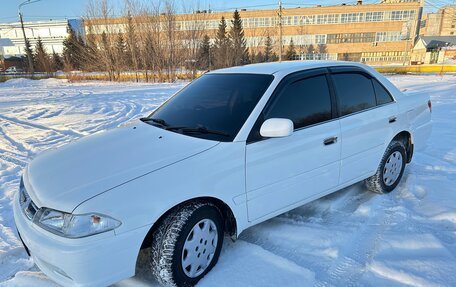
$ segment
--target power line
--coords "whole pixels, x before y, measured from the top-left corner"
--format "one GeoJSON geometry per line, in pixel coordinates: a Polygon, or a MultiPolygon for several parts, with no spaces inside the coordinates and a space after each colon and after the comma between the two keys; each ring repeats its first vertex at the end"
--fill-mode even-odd
{"type": "Polygon", "coordinates": [[[429,0],[425,0],[425,3],[435,8],[439,9],[442,7],[440,6],[441,7],[434,5],[436,4],[431,3],[429,0]]]}
{"type": "MultiPolygon", "coordinates": [[[[231,10],[240,9],[258,8],[267,7],[276,7],[278,3],[269,3],[265,4],[253,5],[232,7],[220,8],[222,7],[212,9],[211,11],[218,12],[223,12],[231,10]]],[[[57,18],[80,18],[84,15],[29,15],[26,19],[36,19],[57,18]]],[[[306,8],[314,6],[317,7],[323,3],[310,3],[282,2],[282,8],[285,6],[297,6],[306,8]]],[[[440,10],[441,6],[450,5],[451,0],[446,0],[450,2],[444,2],[444,0],[425,0],[426,4],[440,10]]],[[[318,8],[322,8],[334,6],[339,6],[342,4],[330,4],[328,5],[323,5],[318,8]]],[[[348,1],[344,2],[347,6],[357,3],[357,1],[348,1]]],[[[363,2],[370,1],[367,5],[376,4],[377,0],[366,0],[363,2]]],[[[399,4],[388,4],[389,7],[403,7],[399,4]]],[[[16,19],[16,17],[0,17],[0,19],[16,19]]],[[[113,15],[115,17],[119,17],[123,15],[113,15]]]]}
{"type": "Polygon", "coordinates": [[[275,2],[270,4],[253,5],[247,6],[230,7],[226,8],[215,8],[211,11],[223,11],[239,9],[255,8],[264,7],[268,7],[276,6],[275,2]]]}

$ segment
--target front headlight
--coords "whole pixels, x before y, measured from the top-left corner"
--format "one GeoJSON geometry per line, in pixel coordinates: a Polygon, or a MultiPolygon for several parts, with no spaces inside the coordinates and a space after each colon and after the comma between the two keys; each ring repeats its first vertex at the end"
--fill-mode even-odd
{"type": "Polygon", "coordinates": [[[78,215],[75,215],[54,210],[46,208],[41,208],[35,219],[36,224],[49,231],[60,236],[71,238],[79,238],[97,234],[112,230],[121,225],[122,223],[108,216],[94,213],[78,215]]]}

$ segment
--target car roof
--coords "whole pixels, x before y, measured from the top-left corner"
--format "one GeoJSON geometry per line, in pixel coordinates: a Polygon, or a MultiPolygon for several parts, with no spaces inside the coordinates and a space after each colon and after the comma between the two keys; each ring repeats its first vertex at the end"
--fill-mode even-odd
{"type": "Polygon", "coordinates": [[[230,73],[265,74],[273,75],[280,72],[286,74],[298,71],[310,69],[327,67],[340,66],[365,67],[365,65],[358,63],[342,61],[283,61],[281,62],[262,63],[256,64],[252,64],[227,68],[212,71],[208,72],[212,74],[224,73],[228,74],[230,73]]]}

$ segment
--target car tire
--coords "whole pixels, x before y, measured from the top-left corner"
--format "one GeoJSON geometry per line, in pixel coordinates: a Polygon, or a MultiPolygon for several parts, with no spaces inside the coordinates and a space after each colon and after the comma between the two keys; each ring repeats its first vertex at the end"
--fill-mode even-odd
{"type": "Polygon", "coordinates": [[[153,235],[151,249],[151,263],[152,273],[159,283],[165,286],[176,286],[181,287],[193,286],[210,271],[217,262],[222,247],[224,231],[223,230],[224,222],[220,211],[214,204],[206,202],[199,201],[184,205],[169,213],[163,220],[153,235]]]}
{"type": "Polygon", "coordinates": [[[389,145],[385,152],[375,175],[365,180],[366,187],[371,191],[376,193],[383,194],[391,192],[397,186],[401,179],[405,168],[407,155],[405,146],[402,141],[393,140],[389,145]]]}

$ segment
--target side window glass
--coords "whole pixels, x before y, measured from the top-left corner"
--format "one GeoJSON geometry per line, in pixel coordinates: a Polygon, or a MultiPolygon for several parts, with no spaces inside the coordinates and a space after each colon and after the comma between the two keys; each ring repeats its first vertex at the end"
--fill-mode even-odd
{"type": "Polygon", "coordinates": [[[331,98],[327,80],[325,75],[320,75],[294,82],[285,87],[277,96],[265,114],[265,119],[274,118],[286,118],[292,120],[294,124],[294,128],[297,129],[331,119],[331,98]]]}
{"type": "Polygon", "coordinates": [[[375,79],[372,80],[374,87],[375,93],[376,95],[377,105],[380,105],[388,103],[393,101],[393,100],[387,90],[375,79]]]}
{"type": "Polygon", "coordinates": [[[371,79],[364,75],[359,73],[340,73],[332,75],[339,101],[339,107],[341,116],[347,115],[353,113],[374,107],[376,106],[376,99],[371,79]]]}

